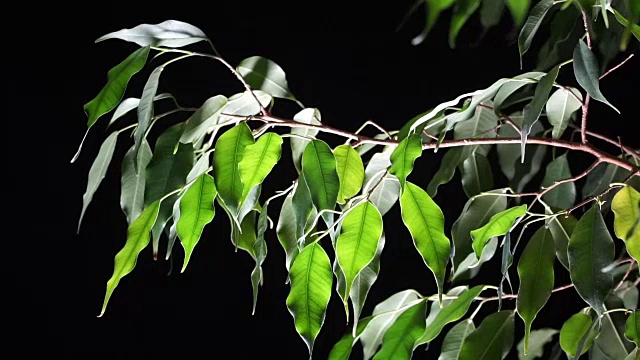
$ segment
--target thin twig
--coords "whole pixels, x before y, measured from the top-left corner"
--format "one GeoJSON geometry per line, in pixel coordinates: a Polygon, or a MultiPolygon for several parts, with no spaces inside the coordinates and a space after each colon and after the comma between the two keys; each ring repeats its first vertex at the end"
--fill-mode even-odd
{"type": "MultiPolygon", "coordinates": [[[[583,144],[587,144],[587,138],[586,134],[587,124],[587,118],[589,106],[590,98],[589,94],[587,94],[583,103],[581,107],[582,108],[581,131],[581,141],[583,144]]],[[[591,38],[588,25],[588,18],[586,12],[578,2],[578,6],[582,15],[583,22],[583,26],[584,26],[587,43],[588,48],[592,50],[591,38]]]]}
{"type": "Polygon", "coordinates": [[[633,269],[633,268],[635,264],[635,260],[633,259],[631,259],[631,261],[629,263],[628,269],[623,277],[614,289],[614,291],[618,289],[624,282],[628,277],[633,269]]]}
{"type": "MultiPolygon", "coordinates": [[[[556,288],[553,289],[552,292],[553,293],[565,290],[571,288],[575,287],[574,286],[573,284],[569,284],[556,288]]],[[[475,300],[481,300],[485,302],[490,301],[494,301],[499,300],[498,296],[494,297],[490,297],[488,298],[480,297],[476,297],[475,300]]],[[[505,294],[500,297],[504,300],[505,299],[514,299],[518,297],[518,294],[505,294]]]]}
{"type": "Polygon", "coordinates": [[[632,53],[620,63],[607,71],[599,77],[600,81],[602,79],[623,65],[635,55],[636,54],[632,53]]]}

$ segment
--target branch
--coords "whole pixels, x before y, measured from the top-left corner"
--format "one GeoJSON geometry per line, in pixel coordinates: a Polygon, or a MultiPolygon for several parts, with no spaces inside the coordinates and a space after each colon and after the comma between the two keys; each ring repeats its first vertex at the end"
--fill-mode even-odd
{"type": "MultiPolygon", "coordinates": [[[[612,139],[597,133],[589,131],[585,131],[587,135],[601,140],[611,144],[619,148],[623,151],[636,158],[640,160],[640,154],[638,154],[638,151],[628,146],[622,144],[620,140],[616,141],[612,139]]],[[[574,128],[578,131],[580,131],[580,129],[574,125],[570,124],[570,126],[574,128]]]]}
{"type": "MultiPolygon", "coordinates": [[[[554,289],[553,288],[552,293],[553,293],[565,290],[571,288],[575,287],[574,286],[573,284],[568,284],[554,289]]],[[[494,301],[498,300],[501,298],[496,296],[497,297],[491,297],[487,298],[481,297],[477,297],[474,299],[478,300],[482,300],[483,302],[494,301]]],[[[518,297],[518,294],[505,294],[500,297],[503,299],[514,299],[518,297]]]]}
{"type": "Polygon", "coordinates": [[[610,69],[599,77],[600,81],[602,79],[623,65],[635,55],[636,54],[632,53],[620,63],[612,68],[610,69]]]}
{"type": "MultiPolygon", "coordinates": [[[[581,140],[583,144],[587,143],[586,129],[587,127],[587,117],[590,98],[589,94],[587,94],[583,103],[581,107],[582,108],[581,131],[581,140]]],[[[591,37],[589,31],[588,23],[588,19],[587,15],[585,11],[579,3],[577,3],[579,8],[582,15],[583,23],[584,28],[587,42],[587,45],[590,50],[592,49],[591,37]]]]}

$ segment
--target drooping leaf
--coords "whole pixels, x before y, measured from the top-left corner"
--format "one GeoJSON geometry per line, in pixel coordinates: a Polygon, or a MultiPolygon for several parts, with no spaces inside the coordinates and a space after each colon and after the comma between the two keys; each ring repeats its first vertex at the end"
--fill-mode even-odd
{"type": "Polygon", "coordinates": [[[297,220],[295,216],[292,202],[293,194],[289,194],[284,199],[277,223],[276,231],[279,241],[283,248],[286,256],[285,261],[286,270],[288,271],[293,260],[299,252],[299,249],[297,245],[296,224],[297,220]]]}
{"type": "MultiPolygon", "coordinates": [[[[580,37],[584,35],[584,31],[583,20],[579,8],[576,6],[567,7],[564,5],[562,11],[555,12],[549,24],[547,40],[542,45],[537,55],[537,63],[536,68],[541,69],[548,69],[556,65],[572,58],[573,48],[580,37]]],[[[570,4],[570,2],[566,2],[565,5],[570,4]]]]}
{"type": "Polygon", "coordinates": [[[275,97],[286,98],[296,100],[293,94],[290,92],[284,71],[278,64],[268,59],[258,56],[254,56],[243,60],[237,65],[236,69],[242,76],[247,83],[255,90],[261,90],[275,97]]]}
{"type": "Polygon", "coordinates": [[[450,7],[454,4],[455,0],[425,0],[424,3],[425,3],[426,17],[425,26],[422,32],[411,40],[412,45],[418,45],[422,43],[428,34],[435,24],[439,17],[440,13],[450,7]]]}
{"type": "MultiPolygon", "coordinates": [[[[138,124],[134,133],[134,159],[136,159],[141,145],[146,136],[147,131],[151,123],[154,113],[154,102],[153,100],[156,95],[160,76],[165,66],[158,66],[151,73],[144,87],[137,110],[138,124]]],[[[137,170],[137,163],[134,164],[137,170]]]]}
{"type": "Polygon", "coordinates": [[[561,264],[569,271],[569,265],[567,251],[570,238],[578,221],[572,214],[570,217],[560,216],[553,217],[547,224],[554,240],[556,255],[561,264]]]}
{"type": "Polygon", "coordinates": [[[387,173],[386,170],[391,164],[389,158],[391,152],[381,152],[373,155],[366,166],[365,173],[363,192],[365,194],[371,191],[369,199],[378,209],[382,215],[387,213],[399,199],[401,187],[398,179],[393,175],[387,173]]]}
{"type": "Polygon", "coordinates": [[[104,314],[110,297],[122,278],[131,272],[135,266],[138,255],[148,244],[150,240],[150,232],[156,220],[160,206],[160,201],[156,201],[146,208],[134,222],[128,227],[126,244],[118,253],[115,257],[114,269],[114,273],[107,283],[107,288],[103,305],[100,316],[104,314]]]}
{"type": "Polygon", "coordinates": [[[228,130],[219,137],[216,143],[213,159],[214,178],[219,195],[221,199],[234,216],[238,214],[240,202],[243,196],[243,187],[238,166],[243,157],[246,147],[255,142],[250,130],[246,123],[241,123],[228,130]]]}
{"type": "Polygon", "coordinates": [[[486,1],[482,1],[480,13],[480,17],[481,23],[485,31],[499,23],[501,18],[504,11],[504,3],[500,1],[486,1]]]}
{"type": "Polygon", "coordinates": [[[129,149],[125,155],[122,163],[121,192],[120,202],[121,207],[127,218],[127,223],[130,224],[137,218],[144,208],[144,200],[146,177],[146,169],[152,157],[152,151],[146,139],[142,144],[139,152],[137,161],[138,165],[138,171],[136,171],[134,163],[135,162],[133,148],[129,149]]]}
{"type": "Polygon", "coordinates": [[[373,316],[369,316],[358,323],[354,333],[353,329],[349,329],[343,337],[335,344],[330,353],[328,357],[329,360],[348,360],[351,353],[352,347],[356,340],[374,317],[373,316]]]}
{"type": "Polygon", "coordinates": [[[108,167],[112,159],[117,141],[118,132],[114,132],[105,139],[100,148],[98,154],[93,162],[88,174],[87,187],[83,196],[83,204],[80,216],[79,218],[77,231],[79,232],[83,217],[88,206],[91,203],[93,196],[104,178],[108,169],[108,167]]]}
{"type": "MultiPolygon", "coordinates": [[[[559,185],[542,196],[545,203],[554,208],[563,209],[568,209],[574,204],[576,196],[576,187],[574,182],[567,182],[559,185]]],[[[571,178],[571,174],[566,152],[565,154],[557,157],[547,165],[544,178],[542,182],[542,187],[546,188],[552,185],[557,181],[571,178]]]]}
{"type": "Polygon", "coordinates": [[[416,134],[411,134],[400,142],[400,143],[394,150],[390,156],[391,167],[389,168],[389,172],[397,177],[402,187],[404,188],[407,176],[412,172],[415,159],[421,155],[422,151],[422,144],[420,135],[416,134]]]}
{"type": "Polygon", "coordinates": [[[530,46],[533,39],[545,16],[554,4],[554,0],[542,0],[532,8],[526,21],[519,34],[518,41],[518,45],[520,56],[520,62],[522,67],[522,56],[526,53],[530,46]]]}
{"type": "Polygon", "coordinates": [[[514,22],[516,28],[520,28],[523,24],[527,16],[529,9],[531,1],[529,0],[506,0],[506,5],[510,12],[514,22]]]}
{"type": "Polygon", "coordinates": [[[220,116],[220,124],[230,120],[234,117],[223,115],[224,114],[239,116],[250,116],[258,114],[261,111],[255,99],[257,98],[261,105],[266,108],[272,103],[273,99],[271,95],[259,90],[254,90],[253,95],[248,91],[236,94],[230,97],[220,116]]]}
{"type": "MultiPolygon", "coordinates": [[[[111,126],[116,121],[128,113],[132,110],[137,108],[140,102],[140,98],[128,98],[120,102],[120,103],[116,108],[109,122],[108,126],[111,126]]],[[[167,93],[163,93],[155,96],[153,101],[157,101],[165,99],[173,99],[175,103],[175,98],[171,94],[167,93]]]]}
{"type": "Polygon", "coordinates": [[[353,282],[362,269],[368,265],[374,258],[382,232],[382,218],[376,207],[371,203],[366,201],[357,205],[346,214],[341,224],[341,230],[336,242],[336,254],[337,260],[345,276],[346,284],[345,294],[350,293],[353,282]]]}
{"type": "MultiPolygon", "coordinates": [[[[625,338],[625,321],[628,320],[626,315],[621,312],[605,313],[602,318],[602,324],[598,335],[595,339],[592,347],[590,357],[595,360],[600,359],[625,359],[636,346],[625,338]]],[[[608,308],[612,308],[614,300],[618,307],[619,301],[618,299],[609,298],[607,302],[609,304],[608,308]]]]}
{"type": "Polygon", "coordinates": [[[626,246],[627,251],[637,262],[640,258],[640,192],[636,191],[633,187],[627,185],[617,192],[612,201],[611,208],[615,215],[614,222],[614,228],[616,236],[624,241],[626,246]]]}
{"type": "Polygon", "coordinates": [[[413,351],[415,341],[423,334],[425,327],[425,323],[426,301],[420,301],[403,312],[388,329],[383,337],[382,346],[378,353],[375,355],[374,360],[395,359],[410,359],[413,351]]]}
{"type": "Polygon", "coordinates": [[[119,39],[130,42],[133,42],[141,46],[160,46],[176,48],[192,44],[201,41],[207,41],[208,39],[205,34],[201,30],[194,26],[184,22],[173,20],[168,20],[158,24],[142,24],[130,29],[124,29],[104,35],[95,41],[98,42],[110,39],[119,39]]]}
{"type": "Polygon", "coordinates": [[[307,185],[306,180],[302,173],[297,181],[297,185],[293,194],[292,203],[296,226],[296,236],[299,241],[307,228],[307,222],[313,221],[316,211],[313,204],[310,191],[307,185]]]}
{"type": "Polygon", "coordinates": [[[531,84],[536,81],[540,80],[540,78],[546,74],[543,72],[536,71],[532,72],[529,72],[517,75],[512,78],[513,81],[508,82],[502,85],[495,95],[495,97],[493,100],[493,107],[495,115],[501,115],[503,106],[512,95],[523,87],[531,84]]]}
{"type": "Polygon", "coordinates": [[[185,254],[183,266],[181,272],[186,269],[192,253],[201,236],[203,230],[206,225],[211,222],[215,214],[214,201],[217,193],[214,180],[209,174],[203,174],[197,178],[181,198],[180,203],[180,217],[176,226],[177,233],[185,250],[185,254]]]}
{"type": "Polygon", "coordinates": [[[221,95],[217,95],[206,100],[204,104],[186,120],[184,131],[180,139],[180,142],[185,143],[194,143],[203,137],[210,127],[217,124],[222,111],[227,104],[227,98],[221,95]]]}
{"type": "Polygon", "coordinates": [[[460,161],[463,161],[464,151],[463,147],[456,147],[448,150],[443,157],[439,168],[430,181],[427,187],[427,190],[430,196],[435,197],[439,186],[447,183],[452,179],[455,174],[455,171],[460,161]]]}
{"type": "MultiPolygon", "coordinates": [[[[567,354],[568,356],[575,357],[580,343],[587,335],[590,331],[593,323],[593,321],[589,315],[583,312],[579,312],[571,316],[563,325],[560,332],[560,344],[562,348],[567,354]]],[[[593,342],[595,334],[591,333],[583,344],[581,354],[586,353],[593,342]]]]}
{"type": "Polygon", "coordinates": [[[178,237],[177,230],[177,224],[180,218],[180,204],[181,196],[178,196],[178,199],[174,203],[172,207],[172,213],[170,221],[171,223],[169,229],[167,251],[165,256],[165,260],[170,260],[175,242],[178,237]]]}
{"type": "MultiPolygon", "coordinates": [[[[625,26],[628,31],[632,34],[640,41],[640,26],[632,21],[632,20],[625,18],[618,10],[611,8],[617,21],[622,25],[625,26]]],[[[629,4],[634,4],[634,2],[630,1],[629,4]]]]}
{"type": "Polygon", "coordinates": [[[336,203],[340,185],[339,178],[336,169],[336,162],[335,157],[329,146],[324,142],[320,140],[314,140],[309,142],[303,153],[302,160],[302,172],[311,194],[312,201],[318,211],[334,208],[336,203]]]}
{"type": "Polygon", "coordinates": [[[461,167],[463,189],[468,198],[489,190],[493,188],[493,175],[491,169],[491,165],[486,157],[480,153],[476,152],[464,160],[461,167]]]}
{"type": "Polygon", "coordinates": [[[495,236],[501,236],[507,233],[518,219],[525,215],[527,209],[527,205],[522,205],[510,208],[492,216],[490,220],[483,226],[472,231],[471,234],[473,241],[472,246],[475,252],[477,260],[481,258],[482,252],[485,246],[490,239],[495,236]]]}
{"type": "MultiPolygon", "coordinates": [[[[456,124],[454,128],[454,139],[485,138],[495,137],[496,135],[495,129],[498,123],[498,117],[490,108],[494,106],[493,102],[487,100],[481,103],[483,106],[476,107],[472,117],[456,124]]],[[[511,82],[504,84],[503,88],[513,83],[511,82]]],[[[466,155],[471,151],[465,150],[466,155]]],[[[486,155],[484,151],[482,155],[486,155]]]]}
{"type": "Polygon", "coordinates": [[[599,87],[599,67],[597,59],[593,53],[584,42],[583,40],[579,40],[574,50],[573,57],[573,65],[575,77],[578,82],[592,98],[609,106],[617,112],[619,113],[619,110],[612,105],[603,95],[599,87]]]}
{"type": "Polygon", "coordinates": [[[378,243],[375,255],[369,264],[362,269],[353,282],[349,295],[351,299],[354,315],[354,326],[360,326],[360,316],[370,289],[377,279],[380,271],[380,259],[385,243],[385,236],[383,232],[378,243]]]}
{"type": "Polygon", "coordinates": [[[521,128],[521,162],[523,162],[525,157],[525,150],[526,140],[533,130],[533,126],[538,120],[543,109],[548,100],[549,96],[559,72],[560,65],[557,65],[541,78],[536,86],[533,99],[523,109],[523,120],[521,128]]]}
{"type": "Polygon", "coordinates": [[[462,345],[459,357],[460,360],[484,360],[505,359],[509,352],[513,344],[514,338],[514,312],[509,310],[505,310],[489,315],[485,318],[477,329],[467,336],[462,345]]]}
{"type": "Polygon", "coordinates": [[[195,179],[209,170],[210,162],[210,154],[203,154],[195,163],[192,168],[187,175],[186,182],[190,183],[195,180],[195,179]]]}
{"type": "Polygon", "coordinates": [[[478,285],[460,294],[457,299],[454,300],[440,310],[433,320],[428,324],[422,337],[416,342],[416,346],[427,343],[436,338],[447,324],[461,319],[467,312],[471,304],[484,288],[482,285],[478,285]]]}
{"type": "Polygon", "coordinates": [[[632,313],[628,316],[626,323],[624,335],[628,340],[633,342],[640,347],[640,312],[637,310],[632,313]]]}
{"type": "Polygon", "coordinates": [[[581,107],[582,95],[578,89],[570,87],[568,89],[562,88],[557,89],[549,98],[546,104],[546,114],[549,122],[553,127],[552,135],[554,139],[558,139],[561,137],[568,125],[572,115],[581,107]]]}
{"type": "Polygon", "coordinates": [[[365,360],[370,359],[376,352],[382,343],[385,333],[401,314],[405,310],[410,307],[423,300],[419,298],[419,294],[413,290],[404,290],[393,295],[376,305],[372,313],[372,318],[364,329],[360,335],[360,339],[363,349],[363,356],[365,360]]]}
{"type": "Polygon", "coordinates": [[[362,186],[365,172],[363,163],[361,158],[357,151],[350,146],[345,144],[337,147],[333,150],[336,161],[336,168],[339,179],[340,185],[337,202],[341,204],[345,204],[346,200],[356,195],[360,190],[362,186]]]}
{"type": "Polygon", "coordinates": [[[476,329],[472,319],[468,319],[457,324],[448,331],[443,340],[441,348],[441,352],[437,360],[457,360],[459,356],[462,344],[468,335],[476,329]]]}
{"type": "Polygon", "coordinates": [[[506,279],[510,289],[513,293],[513,287],[510,280],[509,270],[513,262],[513,253],[511,249],[511,234],[509,231],[505,236],[502,244],[501,269],[502,276],[501,280],[499,284],[499,289],[498,310],[500,310],[502,305],[502,301],[503,287],[504,282],[506,279]]]}
{"type": "Polygon", "coordinates": [[[259,210],[259,205],[256,198],[252,206],[252,210],[242,217],[241,221],[240,228],[232,221],[233,232],[232,236],[236,239],[234,242],[238,248],[247,252],[254,260],[255,264],[250,277],[253,293],[253,299],[252,314],[255,314],[257,304],[259,288],[263,281],[262,265],[267,255],[267,247],[263,236],[267,226],[267,215],[268,203],[264,204],[261,210],[259,210]],[[256,213],[260,211],[260,214],[256,225],[256,213]]]}
{"type": "Polygon", "coordinates": [[[332,273],[330,260],[323,248],[317,243],[311,243],[303,249],[292,264],[290,273],[291,289],[286,301],[287,307],[294,318],[296,329],[307,345],[310,355],[313,351],[313,344],[324,322],[327,307],[331,294],[333,273],[332,273]]]}
{"type": "MultiPolygon", "coordinates": [[[[295,127],[291,129],[291,133],[297,136],[291,137],[290,141],[293,161],[294,165],[299,173],[301,168],[300,166],[303,153],[309,141],[315,137],[319,131],[319,130],[311,128],[295,127]],[[310,138],[308,140],[304,138],[310,138]]],[[[293,120],[299,123],[314,125],[321,125],[321,115],[318,109],[312,108],[306,108],[294,115],[293,120]]]]}
{"type": "Polygon", "coordinates": [[[568,256],[571,279],[579,295],[600,315],[604,310],[604,302],[613,285],[613,278],[611,273],[604,270],[614,261],[614,244],[597,204],[594,204],[582,217],[578,222],[571,236],[568,247],[568,256]]]}
{"type": "Polygon", "coordinates": [[[538,358],[542,358],[544,354],[544,348],[546,344],[550,342],[553,338],[559,331],[554,329],[545,328],[531,331],[529,337],[529,343],[528,350],[525,355],[525,337],[517,344],[518,356],[518,360],[533,360],[538,358]]]}
{"type": "Polygon", "coordinates": [[[550,297],[554,286],[554,271],[553,267],[555,258],[555,249],[551,234],[545,227],[540,227],[529,241],[522,254],[517,268],[520,280],[520,284],[516,304],[516,308],[519,315],[523,320],[525,324],[524,349],[525,354],[529,352],[529,339],[532,323],[538,313],[546,303],[550,297]]]}
{"type": "Polygon", "coordinates": [[[251,189],[264,181],[266,177],[272,170],[279,160],[281,155],[282,139],[277,133],[268,132],[264,134],[254,143],[246,146],[241,159],[238,165],[239,169],[240,177],[243,186],[242,199],[243,201],[251,189]]]}
{"type": "Polygon", "coordinates": [[[87,126],[90,127],[103,115],[107,113],[117,106],[122,98],[126,89],[128,83],[132,76],[141,70],[145,65],[150,49],[148,46],[137,50],[130,55],[123,61],[114,67],[109,71],[107,76],[108,80],[106,85],[104,86],[96,97],[84,105],[84,109],[88,116],[87,126]]]}
{"type": "Polygon", "coordinates": [[[421,255],[426,264],[433,273],[436,281],[440,301],[442,301],[443,284],[451,247],[450,241],[446,236],[444,232],[444,216],[440,208],[428,195],[425,191],[413,183],[407,182],[400,198],[402,218],[404,223],[410,231],[416,248],[421,255]]]}
{"type": "Polygon", "coordinates": [[[480,0],[463,0],[461,1],[457,1],[454,7],[453,12],[451,19],[449,33],[449,46],[454,49],[455,46],[455,41],[459,32],[470,17],[478,8],[480,4],[480,0]]]}

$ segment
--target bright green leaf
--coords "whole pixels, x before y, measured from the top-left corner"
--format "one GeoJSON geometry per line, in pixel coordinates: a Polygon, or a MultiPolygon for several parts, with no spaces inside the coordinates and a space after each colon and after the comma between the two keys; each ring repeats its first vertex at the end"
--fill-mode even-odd
{"type": "Polygon", "coordinates": [[[501,236],[509,232],[516,221],[523,216],[524,216],[527,210],[527,205],[522,205],[510,208],[492,216],[488,223],[480,228],[471,231],[471,235],[473,239],[472,246],[475,252],[477,259],[480,259],[484,248],[491,238],[495,236],[501,236]]]}
{"type": "Polygon", "coordinates": [[[491,165],[485,156],[476,152],[464,160],[461,165],[462,181],[463,190],[468,197],[474,196],[486,191],[493,189],[494,184],[493,179],[493,175],[491,169],[491,165]]]}
{"type": "Polygon", "coordinates": [[[460,360],[492,360],[505,359],[509,352],[513,344],[514,338],[514,312],[505,310],[487,316],[476,330],[467,336],[462,345],[459,357],[460,360]]]}
{"type": "MultiPolygon", "coordinates": [[[[620,12],[615,9],[611,9],[614,13],[615,17],[619,23],[626,27],[640,42],[640,27],[638,24],[634,23],[630,20],[626,19],[620,12]]],[[[631,0],[629,3],[633,3],[631,0]]]]}
{"type": "Polygon", "coordinates": [[[158,24],[142,24],[130,29],[124,29],[104,35],[95,41],[98,42],[110,39],[119,39],[135,43],[141,46],[160,46],[176,48],[181,47],[202,41],[207,41],[208,39],[204,33],[199,28],[184,22],[173,20],[168,20],[158,24]]]}
{"type": "Polygon", "coordinates": [[[96,97],[84,105],[84,109],[88,116],[87,126],[90,127],[103,115],[115,108],[122,98],[131,77],[142,69],[146,63],[150,48],[147,46],[135,51],[119,64],[109,70],[107,83],[96,97]]]}
{"type": "Polygon", "coordinates": [[[362,186],[365,172],[363,163],[361,158],[357,151],[347,144],[336,147],[333,152],[336,160],[336,168],[340,183],[340,187],[337,202],[341,204],[345,204],[346,200],[356,195],[360,190],[362,186]]]}
{"type": "Polygon", "coordinates": [[[185,254],[183,266],[181,271],[184,272],[189,261],[194,248],[199,240],[203,230],[206,225],[211,222],[215,214],[214,204],[213,202],[217,193],[214,180],[209,174],[204,174],[198,177],[185,193],[180,200],[180,217],[176,226],[177,233],[185,250],[185,254]]]}
{"type": "Polygon", "coordinates": [[[625,330],[624,334],[626,338],[630,341],[635,342],[636,346],[640,346],[640,312],[637,310],[630,314],[626,322],[625,330]]]}
{"type": "Polygon", "coordinates": [[[554,285],[554,271],[553,267],[555,258],[555,249],[551,234],[545,227],[540,227],[529,241],[520,258],[517,268],[520,280],[516,308],[519,315],[523,320],[525,324],[524,349],[525,354],[529,352],[529,338],[531,330],[531,325],[537,314],[547,302],[551,295],[554,285]]]}
{"type": "Polygon", "coordinates": [[[424,41],[428,34],[435,24],[439,17],[440,13],[450,7],[454,4],[455,0],[424,0],[426,13],[426,17],[425,26],[422,32],[411,41],[412,45],[418,45],[424,41]]]}
{"type": "Polygon", "coordinates": [[[303,153],[302,160],[302,172],[311,194],[312,201],[318,211],[334,208],[336,203],[340,185],[339,178],[336,169],[336,162],[334,154],[326,143],[320,140],[314,140],[309,142],[303,153]]]}
{"type": "Polygon", "coordinates": [[[130,224],[137,218],[144,208],[144,199],[146,176],[146,169],[152,157],[152,151],[146,139],[142,144],[138,156],[137,162],[139,167],[137,172],[133,163],[137,161],[134,159],[133,146],[125,155],[122,164],[121,190],[120,205],[127,218],[127,223],[130,224]]]}
{"type": "Polygon", "coordinates": [[[286,301],[287,307],[294,318],[296,329],[307,345],[310,354],[312,354],[314,342],[323,325],[327,307],[331,294],[333,275],[330,260],[323,248],[317,243],[311,243],[303,249],[292,264],[290,273],[291,289],[286,301]]]}
{"type": "Polygon", "coordinates": [[[415,341],[423,334],[425,327],[425,323],[426,301],[420,301],[402,313],[385,333],[380,351],[375,355],[374,360],[394,359],[410,359],[413,351],[415,341]]]}
{"type": "MultiPolygon", "coordinates": [[[[574,204],[576,196],[576,187],[574,182],[567,182],[559,185],[542,196],[545,203],[554,208],[563,209],[568,209],[574,204]]],[[[572,177],[566,153],[556,158],[547,165],[544,178],[542,182],[542,187],[545,188],[549,187],[558,181],[570,178],[572,177]]]]}
{"type": "Polygon", "coordinates": [[[529,9],[531,1],[529,0],[506,0],[506,5],[510,12],[515,24],[515,28],[520,28],[523,24],[527,16],[529,9]]]}
{"type": "Polygon", "coordinates": [[[149,244],[150,238],[150,233],[156,220],[160,206],[160,201],[156,201],[146,208],[134,222],[129,227],[127,231],[127,240],[125,246],[118,253],[115,257],[114,272],[112,276],[107,283],[107,289],[102,309],[99,316],[103,315],[106,309],[109,300],[113,292],[121,279],[132,271],[136,264],[138,254],[149,244]]]}
{"type": "Polygon", "coordinates": [[[274,62],[268,59],[258,56],[254,56],[243,60],[238,65],[236,69],[252,89],[263,91],[275,97],[286,98],[294,100],[296,99],[289,90],[285,74],[282,68],[274,62]]]}
{"type": "Polygon", "coordinates": [[[335,344],[330,353],[327,360],[348,360],[351,353],[352,347],[355,341],[360,335],[374,317],[371,316],[361,320],[356,327],[355,332],[355,338],[353,329],[349,329],[343,337],[335,344]]]}
{"type": "Polygon", "coordinates": [[[468,335],[476,329],[472,319],[468,319],[461,322],[452,327],[445,336],[442,343],[441,350],[438,360],[457,360],[459,356],[462,344],[468,335]]]}
{"type": "Polygon", "coordinates": [[[561,137],[568,125],[572,115],[581,107],[582,95],[578,89],[570,87],[568,89],[562,88],[557,89],[549,98],[546,104],[546,114],[549,122],[553,127],[552,135],[554,139],[558,139],[561,137]]]}
{"type": "Polygon", "coordinates": [[[617,192],[612,201],[611,207],[615,215],[614,222],[614,229],[617,237],[624,241],[628,252],[637,262],[640,258],[640,193],[630,186],[626,186],[617,192]]]}
{"type": "Polygon", "coordinates": [[[575,77],[578,82],[592,98],[608,105],[619,113],[619,112],[603,95],[599,87],[599,67],[597,59],[593,53],[584,42],[583,40],[579,40],[574,50],[573,57],[573,65],[575,77]]]}
{"type": "Polygon", "coordinates": [[[282,139],[277,133],[268,132],[262,135],[255,143],[247,145],[238,166],[239,168],[240,178],[243,185],[242,202],[246,198],[250,190],[257,185],[262,183],[266,177],[272,170],[279,160],[281,155],[282,139]]]}
{"type": "Polygon", "coordinates": [[[526,138],[530,135],[533,129],[533,125],[537,122],[548,100],[549,96],[559,72],[560,64],[551,69],[548,73],[541,78],[536,86],[533,99],[523,109],[523,120],[521,128],[521,144],[522,162],[524,161],[525,153],[526,138]]]}
{"type": "Polygon", "coordinates": [[[613,278],[611,273],[604,270],[614,261],[614,244],[597,204],[594,204],[582,217],[576,225],[569,242],[568,251],[568,256],[571,279],[579,295],[600,315],[604,310],[604,302],[613,286],[613,278]]]}
{"type": "Polygon", "coordinates": [[[440,301],[442,296],[444,279],[451,248],[450,240],[446,236],[444,232],[444,216],[440,208],[429,196],[425,191],[413,183],[407,182],[400,198],[402,217],[403,221],[409,230],[414,241],[414,245],[421,255],[426,264],[433,273],[437,284],[440,301]]]}
{"type": "MultiPolygon", "coordinates": [[[[590,315],[586,314],[582,311],[571,316],[563,325],[560,332],[560,344],[563,350],[571,357],[575,357],[580,343],[586,335],[590,332],[593,322],[590,315]]],[[[595,335],[593,331],[584,344],[581,353],[582,354],[586,353],[593,342],[595,335]]]]}
{"type": "Polygon", "coordinates": [[[545,16],[554,4],[554,0],[542,0],[532,8],[526,21],[519,34],[518,41],[518,45],[520,56],[520,62],[522,66],[522,56],[526,53],[530,46],[533,39],[545,16]]]}
{"type": "MultiPolygon", "coordinates": [[[[295,127],[290,130],[294,136],[290,138],[291,149],[294,166],[300,173],[300,165],[303,153],[308,143],[318,134],[319,130],[313,128],[299,127],[295,127]]],[[[294,115],[293,120],[299,123],[314,125],[321,125],[321,115],[318,109],[312,108],[306,108],[294,115]]]]}
{"type": "Polygon", "coordinates": [[[184,131],[180,139],[180,142],[185,143],[193,143],[201,139],[207,132],[211,126],[218,124],[220,114],[227,104],[227,98],[221,95],[217,95],[206,100],[204,104],[186,120],[184,131]]]}
{"type": "Polygon", "coordinates": [[[400,143],[394,150],[390,156],[391,167],[389,168],[389,172],[397,177],[402,187],[404,187],[407,176],[413,171],[414,161],[422,154],[422,144],[420,135],[416,134],[411,134],[403,140],[400,143]]]}
{"type": "Polygon", "coordinates": [[[542,358],[544,354],[544,346],[552,340],[555,335],[560,331],[553,329],[546,329],[542,329],[534,330],[530,332],[528,350],[525,355],[524,344],[526,339],[524,338],[517,344],[518,358],[520,360],[533,360],[538,358],[542,358]]]}
{"type": "Polygon", "coordinates": [[[610,2],[610,0],[609,1],[605,0],[598,0],[598,4],[600,7],[601,13],[604,20],[605,26],[607,28],[609,28],[609,23],[607,11],[607,2],[611,3],[610,2]]]}
{"type": "Polygon", "coordinates": [[[449,33],[449,46],[453,49],[455,46],[455,41],[459,32],[467,21],[471,16],[478,8],[480,4],[480,0],[460,0],[456,2],[453,10],[453,14],[451,18],[449,33]]]}

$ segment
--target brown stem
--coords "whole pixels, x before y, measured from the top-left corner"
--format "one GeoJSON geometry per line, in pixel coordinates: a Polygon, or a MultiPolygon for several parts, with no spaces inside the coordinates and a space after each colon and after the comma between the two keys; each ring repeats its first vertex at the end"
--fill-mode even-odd
{"type": "Polygon", "coordinates": [[[614,289],[614,291],[618,289],[624,282],[627,279],[631,272],[635,264],[635,260],[633,259],[631,259],[631,260],[629,263],[628,269],[623,277],[614,289]]]}
{"type": "Polygon", "coordinates": [[[587,43],[588,49],[592,49],[591,37],[589,32],[588,21],[588,17],[585,11],[579,3],[575,3],[579,5],[578,6],[582,15],[584,30],[585,28],[585,32],[587,43]]]}
{"type": "Polygon", "coordinates": [[[623,65],[635,55],[636,54],[632,53],[620,63],[607,71],[599,77],[600,81],[602,79],[623,65]]]}

